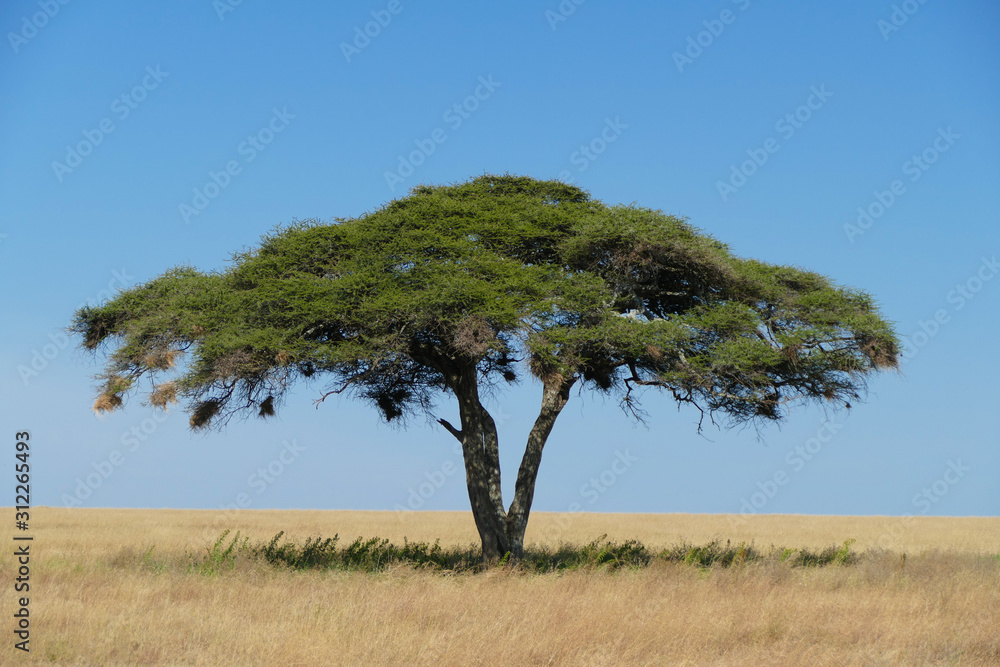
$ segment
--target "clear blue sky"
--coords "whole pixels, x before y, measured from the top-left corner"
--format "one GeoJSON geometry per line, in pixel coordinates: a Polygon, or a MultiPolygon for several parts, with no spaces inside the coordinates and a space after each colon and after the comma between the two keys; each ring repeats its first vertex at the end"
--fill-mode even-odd
{"type": "MultiPolygon", "coordinates": [[[[34,505],[213,508],[239,501],[252,508],[468,509],[468,499],[453,439],[439,427],[419,422],[403,432],[381,425],[367,408],[333,399],[313,409],[321,385],[300,386],[275,421],[232,423],[225,432],[193,436],[180,409],[161,416],[137,401],[100,421],[90,410],[99,363],[62,335],[76,308],[185,264],[212,271],[276,225],[297,219],[357,216],[405,193],[415,184],[456,182],[487,172],[572,180],[606,203],[633,202],[685,216],[744,256],[806,267],[873,293],[909,343],[903,372],[875,378],[868,401],[845,415],[802,408],[778,429],[696,432],[697,414],[648,394],[649,429],[631,424],[613,400],[574,394],[545,449],[534,509],[621,512],[741,512],[842,514],[997,515],[1000,508],[998,393],[1000,149],[1000,6],[988,1],[696,2],[431,3],[427,2],[277,3],[186,0],[172,3],[11,1],[1,7],[0,210],[2,433],[12,453],[15,431],[32,431],[34,505]]],[[[540,389],[528,382],[493,402],[499,417],[508,497],[540,389]]]]}

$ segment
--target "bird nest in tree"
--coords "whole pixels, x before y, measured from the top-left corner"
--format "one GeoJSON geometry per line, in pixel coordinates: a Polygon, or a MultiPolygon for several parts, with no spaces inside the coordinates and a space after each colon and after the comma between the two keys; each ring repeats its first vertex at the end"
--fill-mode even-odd
{"type": "Polygon", "coordinates": [[[153,406],[164,410],[168,404],[178,403],[177,396],[178,390],[175,382],[167,382],[159,385],[149,396],[149,403],[153,406]]]}
{"type": "Polygon", "coordinates": [[[217,399],[210,399],[197,405],[190,417],[190,426],[195,429],[207,427],[214,416],[218,413],[222,406],[222,402],[217,399]]]}
{"type": "Polygon", "coordinates": [[[496,344],[496,333],[485,318],[477,316],[468,316],[461,321],[453,332],[453,343],[456,349],[473,357],[481,357],[496,344]]]}
{"type": "Polygon", "coordinates": [[[894,368],[898,366],[898,349],[893,345],[887,345],[874,338],[859,342],[859,348],[863,354],[865,354],[875,368],[894,368]]]}
{"type": "Polygon", "coordinates": [[[169,370],[174,367],[176,359],[181,353],[179,350],[155,350],[147,354],[143,359],[143,364],[148,368],[158,370],[169,370]]]}
{"type": "Polygon", "coordinates": [[[123,400],[119,395],[115,394],[102,393],[95,401],[93,405],[93,409],[95,413],[111,412],[119,407],[123,404],[123,400]]]}
{"type": "Polygon", "coordinates": [[[260,404],[259,413],[258,413],[260,417],[272,417],[275,413],[274,404],[274,400],[273,396],[269,396],[260,404]]]}

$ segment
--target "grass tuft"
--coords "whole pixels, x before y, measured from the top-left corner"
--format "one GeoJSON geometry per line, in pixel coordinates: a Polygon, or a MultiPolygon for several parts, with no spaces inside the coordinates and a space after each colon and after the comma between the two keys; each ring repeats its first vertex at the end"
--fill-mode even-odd
{"type": "Polygon", "coordinates": [[[190,557],[189,571],[196,572],[205,576],[214,576],[227,569],[231,570],[235,568],[238,558],[248,556],[252,558],[256,556],[256,551],[249,546],[249,537],[244,537],[241,543],[239,530],[228,546],[224,546],[225,540],[231,531],[227,529],[220,536],[212,546],[206,548],[206,554],[190,557]]]}

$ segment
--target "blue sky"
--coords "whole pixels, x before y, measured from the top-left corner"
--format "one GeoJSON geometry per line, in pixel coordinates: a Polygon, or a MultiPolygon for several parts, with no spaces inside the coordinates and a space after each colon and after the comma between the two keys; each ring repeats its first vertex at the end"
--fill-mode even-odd
{"type": "MultiPolygon", "coordinates": [[[[843,415],[804,407],[778,428],[696,432],[697,414],[650,393],[648,429],[628,421],[614,400],[574,393],[545,450],[533,509],[546,511],[994,515],[1000,510],[999,355],[1000,84],[1000,6],[990,2],[846,1],[835,3],[733,1],[653,3],[506,2],[501,5],[411,2],[276,3],[188,0],[153,8],[145,2],[4,2],[0,54],[0,264],[5,343],[0,350],[3,433],[32,432],[33,504],[86,507],[468,509],[468,499],[454,440],[438,426],[417,422],[404,432],[382,425],[371,410],[333,397],[314,409],[322,385],[300,385],[274,421],[233,422],[223,433],[190,434],[184,412],[156,413],[137,401],[101,420],[90,410],[99,362],[62,333],[76,309],[185,263],[211,271],[277,225],[297,219],[357,216],[405,194],[414,184],[457,182],[491,171],[573,181],[607,203],[635,203],[684,216],[743,256],[806,267],[873,293],[908,344],[902,372],[873,379],[869,400],[843,415]]],[[[527,382],[491,403],[500,423],[507,498],[541,389],[527,382]]]]}

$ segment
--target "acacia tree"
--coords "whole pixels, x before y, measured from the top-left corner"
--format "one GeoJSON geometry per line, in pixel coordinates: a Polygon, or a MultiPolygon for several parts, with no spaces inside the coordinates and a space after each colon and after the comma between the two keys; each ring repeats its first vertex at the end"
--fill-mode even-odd
{"type": "Polygon", "coordinates": [[[149,378],[148,403],[159,407],[186,398],[192,429],[220,426],[235,414],[273,415],[289,387],[300,378],[325,380],[319,399],[345,392],[373,404],[387,422],[424,413],[461,442],[471,505],[485,558],[520,557],[543,447],[574,386],[615,394],[627,412],[642,419],[636,396],[645,388],[664,389],[675,402],[690,404],[713,421],[720,415],[728,425],[783,419],[791,403],[818,400],[849,408],[871,371],[897,367],[898,339],[867,293],[840,287],[817,273],[740,258],[681,219],[637,206],[606,206],[573,185],[524,177],[486,175],[460,185],[414,188],[410,195],[362,217],[329,223],[299,222],[263,238],[259,247],[235,254],[226,271],[207,273],[180,266],[99,306],[79,309],[71,327],[89,350],[105,349],[108,359],[95,409],[112,410],[149,378]],[[527,372],[541,383],[540,409],[528,436],[510,506],[503,502],[497,426],[480,398],[483,392],[517,380],[527,372]],[[435,399],[453,394],[459,411],[456,425],[436,415],[435,399]]]}

